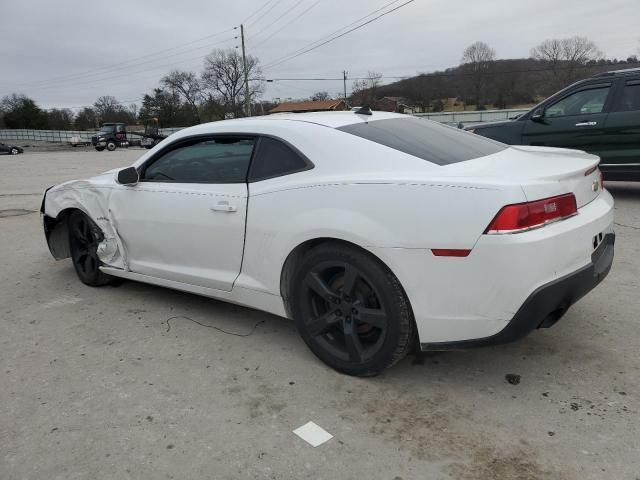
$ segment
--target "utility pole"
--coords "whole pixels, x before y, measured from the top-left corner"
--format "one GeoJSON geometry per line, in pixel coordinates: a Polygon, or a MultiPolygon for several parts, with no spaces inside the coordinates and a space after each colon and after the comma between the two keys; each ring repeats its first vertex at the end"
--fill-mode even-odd
{"type": "Polygon", "coordinates": [[[245,95],[245,110],[247,116],[251,116],[251,101],[249,93],[248,74],[247,60],[246,58],[245,49],[244,28],[242,23],[241,26],[241,33],[242,49],[242,53],[244,69],[245,95]]]}
{"type": "Polygon", "coordinates": [[[344,94],[344,98],[346,104],[347,98],[347,89],[346,85],[347,79],[347,72],[345,69],[343,72],[343,80],[344,94]]]}

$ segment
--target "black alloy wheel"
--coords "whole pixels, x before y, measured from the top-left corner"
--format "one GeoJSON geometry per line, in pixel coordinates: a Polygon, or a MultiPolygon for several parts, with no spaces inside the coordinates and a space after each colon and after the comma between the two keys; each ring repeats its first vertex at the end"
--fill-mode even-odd
{"type": "Polygon", "coordinates": [[[411,346],[414,336],[414,323],[406,297],[396,277],[383,265],[370,255],[355,248],[337,244],[313,248],[305,257],[294,279],[293,309],[298,328],[305,342],[320,359],[337,370],[351,375],[364,376],[375,375],[404,357],[411,346]]]}
{"type": "Polygon", "coordinates": [[[76,272],[79,278],[84,284],[92,286],[99,286],[107,284],[111,282],[113,278],[99,270],[101,263],[97,254],[98,245],[103,238],[99,229],[88,216],[81,212],[77,211],[71,214],[68,220],[69,237],[71,257],[76,272]]]}

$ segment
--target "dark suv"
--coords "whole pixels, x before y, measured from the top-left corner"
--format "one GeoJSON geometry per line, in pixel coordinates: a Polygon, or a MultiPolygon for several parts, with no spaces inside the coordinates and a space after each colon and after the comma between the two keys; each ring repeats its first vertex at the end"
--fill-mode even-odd
{"type": "Polygon", "coordinates": [[[602,73],[575,83],[555,94],[514,120],[468,126],[466,130],[509,144],[575,148],[600,156],[601,160],[600,167],[606,180],[625,180],[640,181],[640,68],[602,73]]]}

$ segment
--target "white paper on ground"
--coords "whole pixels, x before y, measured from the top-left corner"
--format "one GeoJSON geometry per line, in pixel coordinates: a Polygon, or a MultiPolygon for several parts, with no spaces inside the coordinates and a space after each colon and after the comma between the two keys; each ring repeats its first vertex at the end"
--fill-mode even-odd
{"type": "Polygon", "coordinates": [[[293,431],[293,433],[300,437],[314,447],[316,447],[324,443],[334,436],[310,420],[309,422],[293,431]]]}

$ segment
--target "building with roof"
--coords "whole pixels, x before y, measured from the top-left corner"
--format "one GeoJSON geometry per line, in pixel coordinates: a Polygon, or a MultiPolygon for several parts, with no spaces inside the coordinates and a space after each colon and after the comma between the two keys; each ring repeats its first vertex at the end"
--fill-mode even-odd
{"type": "Polygon", "coordinates": [[[275,113],[282,113],[286,112],[295,113],[329,111],[340,111],[349,110],[344,100],[338,99],[331,99],[333,100],[309,101],[289,102],[281,103],[269,111],[270,114],[275,113]]]}

